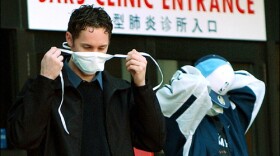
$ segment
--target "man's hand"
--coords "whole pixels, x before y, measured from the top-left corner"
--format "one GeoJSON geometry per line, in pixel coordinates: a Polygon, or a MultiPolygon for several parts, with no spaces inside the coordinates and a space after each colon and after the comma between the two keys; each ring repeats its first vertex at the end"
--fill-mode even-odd
{"type": "Polygon", "coordinates": [[[131,74],[133,78],[134,82],[136,85],[137,86],[144,86],[146,84],[145,81],[146,70],[147,62],[146,58],[143,56],[138,52],[134,49],[132,51],[128,52],[126,60],[126,67],[127,69],[131,74]]]}
{"type": "Polygon", "coordinates": [[[62,69],[63,65],[63,56],[61,55],[61,51],[57,48],[56,47],[52,47],[44,56],[42,60],[41,61],[41,69],[40,73],[41,75],[53,80],[57,77],[62,69]]]}

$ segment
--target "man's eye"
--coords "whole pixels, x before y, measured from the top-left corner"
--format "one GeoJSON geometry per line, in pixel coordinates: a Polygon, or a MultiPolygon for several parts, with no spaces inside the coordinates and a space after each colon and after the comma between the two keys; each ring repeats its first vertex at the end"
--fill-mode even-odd
{"type": "Polygon", "coordinates": [[[105,49],[103,46],[102,48],[98,48],[99,51],[104,51],[105,49]]]}
{"type": "Polygon", "coordinates": [[[91,48],[92,47],[86,46],[84,47],[83,48],[87,50],[91,48]]]}

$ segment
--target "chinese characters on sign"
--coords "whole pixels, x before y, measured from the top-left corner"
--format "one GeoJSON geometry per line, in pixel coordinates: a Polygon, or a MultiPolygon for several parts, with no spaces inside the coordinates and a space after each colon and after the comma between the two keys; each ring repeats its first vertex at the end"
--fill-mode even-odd
{"type": "Polygon", "coordinates": [[[173,29],[177,32],[184,33],[191,32],[189,33],[201,32],[199,33],[208,32],[212,32],[214,33],[218,31],[217,28],[217,24],[215,20],[207,19],[209,20],[200,20],[197,18],[192,18],[194,19],[183,17],[177,17],[176,20],[170,20],[168,16],[162,17],[160,17],[160,22],[158,23],[155,21],[156,17],[150,15],[142,19],[137,15],[130,15],[120,14],[114,13],[113,18],[114,29],[117,29],[117,31],[121,31],[127,29],[131,31],[135,31],[136,34],[139,29],[144,29],[148,32],[158,32],[156,31],[168,33],[169,32],[173,29]],[[203,28],[202,28],[200,24],[202,21],[204,26],[206,22],[207,27],[203,28]],[[159,30],[154,26],[159,25],[160,25],[159,30]],[[124,20],[127,15],[129,18],[129,20],[124,20]],[[188,24],[188,21],[191,21],[191,24],[188,24]],[[141,23],[146,23],[142,26],[141,23]],[[145,22],[140,22],[143,20],[145,22]]]}

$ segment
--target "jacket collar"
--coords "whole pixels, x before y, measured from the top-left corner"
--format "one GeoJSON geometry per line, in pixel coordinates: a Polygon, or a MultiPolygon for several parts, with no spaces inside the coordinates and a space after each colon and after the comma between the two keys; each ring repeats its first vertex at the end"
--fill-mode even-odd
{"type": "MultiPolygon", "coordinates": [[[[67,61],[65,61],[64,64],[65,69],[67,73],[69,81],[70,81],[75,88],[77,88],[82,81],[83,81],[78,75],[73,72],[73,71],[69,66],[67,61]]],[[[96,80],[97,80],[99,84],[101,89],[103,90],[102,72],[97,72],[96,75],[91,81],[92,82],[96,80]]]]}
{"type": "MultiPolygon", "coordinates": [[[[104,71],[100,73],[102,78],[103,90],[108,93],[109,93],[109,95],[113,94],[114,91],[119,90],[128,89],[132,85],[128,82],[119,78],[114,77],[109,73],[106,71],[104,71]]],[[[71,82],[68,77],[68,73],[64,66],[64,68],[62,70],[63,79],[64,83],[64,87],[68,87],[70,86],[75,87],[71,82]]],[[[61,84],[60,76],[59,75],[56,79],[56,89],[61,89],[62,85],[61,84]]]]}

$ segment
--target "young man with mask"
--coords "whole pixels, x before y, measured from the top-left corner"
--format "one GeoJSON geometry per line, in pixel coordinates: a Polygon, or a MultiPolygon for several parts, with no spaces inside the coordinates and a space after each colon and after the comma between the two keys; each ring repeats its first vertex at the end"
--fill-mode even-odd
{"type": "Polygon", "coordinates": [[[45,54],[41,62],[41,67],[40,74],[34,79],[29,80],[18,96],[17,100],[9,112],[8,123],[8,138],[11,144],[16,147],[26,149],[41,156],[90,156],[94,155],[99,156],[134,156],[133,147],[154,152],[161,150],[165,140],[165,129],[164,118],[161,112],[159,104],[155,94],[151,86],[145,80],[147,62],[145,57],[135,50],[128,52],[126,60],[126,68],[131,74],[133,79],[131,83],[121,79],[113,77],[107,72],[103,70],[105,64],[95,61],[102,59],[106,54],[109,44],[113,26],[109,15],[101,8],[96,8],[91,5],[83,5],[72,13],[68,25],[66,36],[67,43],[73,52],[71,58],[64,58],[60,49],[53,47],[45,54]]]}
{"type": "Polygon", "coordinates": [[[246,144],[245,135],[252,124],[261,107],[264,98],[265,90],[265,84],[246,71],[242,70],[234,71],[230,63],[224,58],[220,56],[211,54],[203,57],[196,62],[195,66],[185,65],[175,72],[169,83],[156,92],[157,96],[166,119],[167,133],[166,143],[164,150],[166,156],[249,156],[246,144]]]}

